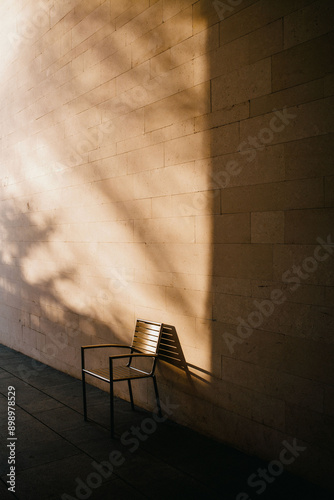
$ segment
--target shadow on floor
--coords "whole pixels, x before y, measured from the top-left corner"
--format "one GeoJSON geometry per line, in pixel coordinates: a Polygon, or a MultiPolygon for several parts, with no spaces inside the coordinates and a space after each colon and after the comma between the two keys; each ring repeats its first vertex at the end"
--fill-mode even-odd
{"type": "Polygon", "coordinates": [[[333,495],[284,472],[259,495],[254,487],[247,486],[247,479],[261,467],[267,467],[265,462],[218,443],[168,420],[167,415],[172,412],[171,402],[164,402],[164,418],[158,421],[158,417],[142,410],[131,411],[130,403],[117,399],[115,408],[117,439],[111,440],[109,436],[109,413],[108,394],[91,386],[87,386],[91,421],[84,422],[82,413],[81,382],[73,378],[6,347],[0,345],[0,498],[26,500],[121,499],[203,499],[250,500],[256,498],[263,500],[302,499],[333,500],[333,495]],[[11,385],[15,388],[16,406],[16,440],[8,439],[7,406],[8,389],[11,385]],[[7,475],[9,471],[8,458],[11,449],[6,445],[15,442],[15,493],[8,492],[7,475]]]}

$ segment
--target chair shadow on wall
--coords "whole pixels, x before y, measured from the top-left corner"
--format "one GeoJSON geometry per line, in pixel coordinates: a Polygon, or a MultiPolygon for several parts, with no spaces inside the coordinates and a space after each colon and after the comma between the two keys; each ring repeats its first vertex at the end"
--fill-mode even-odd
{"type": "Polygon", "coordinates": [[[168,364],[173,366],[180,370],[184,373],[189,384],[194,388],[193,377],[202,378],[196,374],[188,368],[194,368],[197,372],[198,370],[202,371],[198,367],[188,363],[186,361],[175,326],[163,324],[162,334],[158,352],[159,360],[163,361],[168,364]]]}
{"type": "Polygon", "coordinates": [[[163,328],[159,348],[159,359],[171,364],[183,370],[187,371],[187,365],[177,333],[175,326],[163,324],[163,328]]]}

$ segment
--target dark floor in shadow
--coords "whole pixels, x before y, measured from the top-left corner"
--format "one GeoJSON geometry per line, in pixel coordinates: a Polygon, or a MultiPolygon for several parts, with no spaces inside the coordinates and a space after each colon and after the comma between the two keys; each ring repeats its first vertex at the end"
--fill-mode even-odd
{"type": "Polygon", "coordinates": [[[247,487],[247,478],[261,467],[266,467],[265,462],[218,443],[166,419],[158,422],[158,417],[139,409],[131,411],[130,403],[117,399],[115,405],[116,429],[117,437],[111,441],[108,428],[109,420],[108,394],[88,385],[89,411],[90,421],[84,422],[82,413],[81,382],[45,365],[33,363],[31,358],[0,345],[0,499],[35,500],[112,499],[207,499],[248,500],[258,497],[262,500],[302,499],[333,500],[333,495],[285,472],[271,483],[261,495],[247,487]],[[16,397],[16,422],[15,461],[16,485],[15,494],[7,492],[8,454],[7,394],[9,385],[15,387],[16,397]],[[237,496],[244,491],[246,496],[237,496]]]}

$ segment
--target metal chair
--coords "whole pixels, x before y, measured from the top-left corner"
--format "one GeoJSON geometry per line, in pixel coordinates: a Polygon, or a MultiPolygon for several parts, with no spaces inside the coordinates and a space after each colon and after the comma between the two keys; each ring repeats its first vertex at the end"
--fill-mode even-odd
{"type": "Polygon", "coordinates": [[[132,345],[114,344],[104,344],[81,346],[82,374],[83,399],[84,413],[84,419],[87,420],[86,384],[85,376],[88,375],[95,377],[110,384],[110,417],[111,437],[114,437],[114,398],[113,383],[127,380],[132,410],[134,410],[134,404],[132,390],[131,381],[151,377],[153,381],[158,411],[161,417],[161,409],[156,378],[154,374],[155,370],[163,324],[150,321],[137,319],[132,345]],[[85,367],[85,351],[88,349],[115,348],[113,347],[130,349],[130,353],[109,356],[109,367],[89,369],[85,367]],[[152,365],[150,371],[144,371],[133,366],[131,366],[133,358],[152,358],[152,365]],[[113,361],[125,358],[129,358],[126,365],[118,366],[114,366],[113,361]]]}

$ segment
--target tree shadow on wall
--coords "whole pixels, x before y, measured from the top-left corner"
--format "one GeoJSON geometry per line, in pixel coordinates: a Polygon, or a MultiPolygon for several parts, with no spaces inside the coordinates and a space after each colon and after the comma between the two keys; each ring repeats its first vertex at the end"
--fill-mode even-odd
{"type": "Polygon", "coordinates": [[[56,367],[60,361],[68,366],[68,373],[78,375],[79,357],[79,346],[83,343],[93,343],[97,337],[102,338],[106,335],[113,339],[115,335],[112,329],[106,324],[99,320],[93,308],[85,314],[79,314],[75,307],[64,304],[60,291],[63,287],[72,287],[78,279],[78,273],[75,264],[61,263],[61,258],[48,250],[48,243],[53,241],[55,222],[49,217],[45,217],[42,224],[35,224],[35,214],[21,211],[17,203],[15,210],[13,206],[1,210],[0,221],[2,240],[0,253],[1,285],[1,315],[2,319],[1,340],[11,348],[21,350],[34,358],[56,367]]]}
{"type": "MultiPolygon", "coordinates": [[[[136,156],[136,148],[159,145],[173,138],[173,123],[182,128],[187,118],[195,113],[197,103],[181,91],[189,88],[189,83],[176,64],[174,73],[166,80],[169,65],[167,61],[152,75],[148,58],[163,51],[169,39],[145,37],[145,27],[137,64],[127,80],[116,80],[117,72],[112,68],[123,68],[132,49],[117,41],[113,25],[101,17],[95,21],[101,24],[101,30],[67,51],[56,44],[43,53],[43,40],[24,41],[13,58],[24,56],[27,62],[17,95],[25,94],[25,108],[16,113],[17,104],[7,103],[5,117],[13,116],[8,128],[18,137],[19,148],[14,141],[6,150],[6,156],[11,158],[12,171],[4,171],[9,180],[3,187],[1,219],[2,243],[1,263],[2,275],[3,317],[8,321],[1,338],[7,343],[10,338],[11,347],[22,347],[25,353],[61,369],[66,365],[70,374],[79,375],[79,345],[109,341],[116,342],[129,340],[138,311],[156,315],[170,303],[173,313],[195,314],[193,303],[185,292],[181,246],[170,244],[176,228],[162,220],[148,227],[147,199],[172,196],[186,190],[183,186],[187,172],[180,176],[180,169],[172,163],[156,172],[157,163],[144,155],[139,165],[136,156]],[[144,107],[174,95],[173,107],[159,141],[154,142],[154,130],[146,132],[143,119],[144,107]],[[84,53],[91,46],[93,58],[85,58],[84,53]],[[177,287],[171,286],[174,274],[180,280],[177,287]],[[113,84],[120,85],[121,90],[116,96],[113,84]],[[156,276],[163,285],[155,286],[156,276]],[[9,337],[10,328],[14,328],[14,335],[9,337]],[[138,202],[133,202],[135,192],[138,202]]],[[[187,218],[183,212],[184,227],[178,228],[180,243],[185,243],[183,228],[187,229],[187,218]]],[[[72,28],[70,15],[62,20],[64,30],[72,28]]],[[[82,18],[88,13],[77,6],[74,13],[82,18]]],[[[183,358],[182,369],[187,367],[183,358]]]]}

